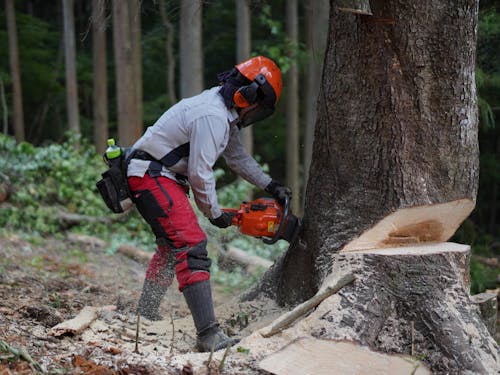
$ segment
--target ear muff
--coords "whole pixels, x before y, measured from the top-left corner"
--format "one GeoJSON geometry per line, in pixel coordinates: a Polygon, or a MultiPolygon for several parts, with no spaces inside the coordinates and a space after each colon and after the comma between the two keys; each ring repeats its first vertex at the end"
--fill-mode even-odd
{"type": "MultiPolygon", "coordinates": [[[[267,84],[268,85],[266,78],[262,74],[258,74],[255,78],[251,84],[240,87],[235,93],[233,99],[236,106],[240,108],[244,108],[249,106],[257,102],[258,96],[258,90],[267,84]]],[[[274,97],[274,91],[273,94],[274,97]]]]}
{"type": "Polygon", "coordinates": [[[250,85],[246,85],[239,88],[235,93],[233,99],[235,106],[241,108],[245,108],[255,103],[257,99],[257,91],[259,86],[256,82],[252,82],[250,85]]]}

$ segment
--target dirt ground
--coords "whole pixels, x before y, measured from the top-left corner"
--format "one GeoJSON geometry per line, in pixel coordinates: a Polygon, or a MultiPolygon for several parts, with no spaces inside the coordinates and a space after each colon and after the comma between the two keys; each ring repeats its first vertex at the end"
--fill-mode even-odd
{"type": "MultiPolygon", "coordinates": [[[[212,354],[195,352],[195,330],[186,304],[175,283],[169,290],[161,305],[161,312],[165,319],[155,323],[142,318],[139,324],[139,337],[136,341],[137,321],[135,309],[142,285],[146,266],[119,253],[109,255],[98,239],[70,236],[57,238],[25,239],[13,234],[0,236],[0,375],[21,374],[121,375],[132,374],[270,374],[262,369],[263,360],[276,361],[272,355],[298,337],[303,337],[309,320],[314,321],[314,315],[279,335],[264,340],[257,330],[266,326],[284,313],[274,302],[263,300],[242,303],[237,300],[240,291],[228,292],[221,286],[213,283],[213,289],[216,314],[223,329],[242,341],[227,351],[222,350],[212,354]],[[94,314],[87,324],[74,331],[56,329],[82,315],[90,309],[94,314]]],[[[339,363],[345,362],[345,357],[339,356],[339,363]]],[[[347,363],[356,364],[356,358],[347,363]]]]}
{"type": "MultiPolygon", "coordinates": [[[[137,348],[136,343],[137,318],[134,312],[144,277],[145,266],[120,254],[109,255],[98,245],[86,242],[49,238],[29,242],[16,235],[0,237],[0,375],[45,373],[58,374],[108,374],[229,373],[262,373],[243,347],[234,347],[224,360],[222,351],[211,357],[209,353],[194,353],[195,332],[188,309],[175,284],[171,287],[160,308],[165,320],[156,323],[141,319],[137,348]],[[98,307],[97,318],[81,332],[56,335],[52,327],[75,317],[87,306],[98,307]],[[200,373],[199,364],[207,368],[200,373]]],[[[268,303],[241,304],[219,286],[214,284],[216,312],[222,327],[237,337],[243,337],[281,314],[278,308],[268,303]]]]}

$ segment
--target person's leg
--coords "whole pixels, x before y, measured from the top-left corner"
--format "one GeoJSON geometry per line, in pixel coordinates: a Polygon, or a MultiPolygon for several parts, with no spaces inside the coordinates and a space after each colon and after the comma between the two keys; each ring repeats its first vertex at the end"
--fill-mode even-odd
{"type": "Polygon", "coordinates": [[[158,222],[158,218],[166,216],[171,206],[171,200],[168,195],[164,193],[158,194],[159,186],[155,180],[146,174],[143,178],[135,177],[129,177],[129,186],[132,193],[138,210],[151,227],[156,237],[157,249],[148,265],[140,299],[137,308],[137,313],[146,318],[152,320],[161,320],[162,316],[159,313],[159,307],[162,299],[168,288],[173,283],[175,258],[168,240],[167,240],[165,231],[158,222]]]}
{"type": "MultiPolygon", "coordinates": [[[[215,316],[210,284],[210,268],[211,262],[208,256],[206,246],[206,236],[198,223],[197,218],[186,195],[184,188],[172,180],[164,177],[152,178],[146,174],[140,184],[132,176],[129,181],[138,210],[150,225],[158,240],[164,239],[170,246],[176,259],[175,271],[179,285],[179,290],[183,293],[192,314],[197,333],[197,345],[199,350],[204,351],[217,350],[233,344],[235,342],[228,338],[219,327],[215,316]]],[[[157,285],[159,272],[166,259],[163,253],[157,251],[158,261],[152,260],[148,268],[146,279],[155,280],[157,285]]]]}
{"type": "Polygon", "coordinates": [[[148,265],[140,299],[137,308],[137,313],[147,319],[155,321],[164,319],[159,312],[160,303],[168,288],[172,283],[175,275],[174,268],[175,259],[170,247],[166,245],[158,244],[157,250],[150,261],[148,265]]]}

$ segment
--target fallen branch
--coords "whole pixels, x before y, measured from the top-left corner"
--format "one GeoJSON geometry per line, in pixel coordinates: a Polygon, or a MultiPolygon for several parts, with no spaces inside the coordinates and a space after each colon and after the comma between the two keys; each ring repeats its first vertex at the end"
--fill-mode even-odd
{"type": "Polygon", "coordinates": [[[272,323],[271,325],[260,330],[260,334],[264,337],[270,337],[280,332],[303,315],[320,304],[324,300],[337,292],[346,285],[354,281],[356,277],[352,274],[343,275],[334,285],[329,286],[323,290],[319,290],[317,294],[307,301],[297,306],[291,311],[281,316],[272,323]]]}
{"type": "Polygon", "coordinates": [[[243,250],[233,246],[227,246],[227,251],[222,252],[224,257],[236,262],[241,265],[245,266],[247,272],[251,273],[255,272],[259,268],[266,270],[272,266],[273,262],[258,256],[249,254],[243,250]]]}
{"type": "Polygon", "coordinates": [[[58,210],[56,215],[61,225],[65,225],[67,227],[78,225],[83,223],[88,224],[100,223],[109,224],[125,220],[130,214],[133,210],[131,209],[123,213],[107,216],[93,216],[70,213],[63,210],[58,210]]]}
{"type": "Polygon", "coordinates": [[[111,311],[117,308],[114,306],[95,307],[93,306],[85,306],[79,313],[76,317],[56,325],[50,330],[49,334],[56,337],[61,336],[65,334],[78,334],[82,332],[91,325],[90,324],[97,318],[98,312],[103,311],[111,311]]]}
{"type": "Polygon", "coordinates": [[[151,259],[154,254],[155,253],[149,252],[147,252],[139,248],[129,245],[123,244],[118,247],[117,252],[127,257],[137,261],[140,263],[147,264],[151,259]]]}
{"type": "Polygon", "coordinates": [[[85,235],[74,233],[68,233],[67,235],[67,239],[72,242],[75,242],[89,245],[93,248],[103,248],[106,246],[106,242],[103,240],[99,238],[92,236],[85,235]]]}
{"type": "Polygon", "coordinates": [[[27,362],[31,365],[37,370],[43,372],[41,373],[45,373],[39,364],[35,361],[32,358],[24,349],[17,349],[11,346],[6,342],[2,340],[0,340],[0,352],[10,353],[16,358],[18,358],[27,362]]]}
{"type": "Polygon", "coordinates": [[[99,217],[70,213],[62,211],[57,212],[57,217],[60,221],[69,226],[77,225],[83,223],[103,223],[107,224],[112,222],[111,217],[99,217]]]}

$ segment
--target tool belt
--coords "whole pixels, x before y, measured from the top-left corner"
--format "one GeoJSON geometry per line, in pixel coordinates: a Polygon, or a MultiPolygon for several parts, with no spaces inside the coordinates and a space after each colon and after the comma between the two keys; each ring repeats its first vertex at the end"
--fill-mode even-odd
{"type": "MultiPolygon", "coordinates": [[[[162,171],[163,167],[169,168],[172,164],[166,164],[165,160],[159,160],[155,158],[148,153],[144,151],[140,150],[133,150],[130,156],[130,159],[138,159],[142,160],[151,161],[151,163],[148,169],[148,174],[152,177],[156,177],[160,176],[162,171]]],[[[181,174],[175,172],[175,178],[179,184],[184,185],[188,185],[188,178],[181,174]]],[[[178,160],[175,160],[176,163],[178,160]]]]}
{"type": "MultiPolygon", "coordinates": [[[[151,161],[150,165],[148,169],[148,174],[152,177],[160,177],[163,166],[168,167],[171,165],[165,165],[164,160],[158,160],[145,151],[129,148],[121,148],[121,153],[119,157],[109,160],[104,155],[104,159],[110,168],[102,174],[102,179],[96,183],[96,185],[104,201],[110,210],[115,213],[121,213],[129,209],[133,204],[133,199],[128,184],[127,173],[128,165],[131,159],[137,159],[151,161]]],[[[186,176],[179,174],[174,174],[178,183],[187,187],[188,180],[186,176]]]]}

